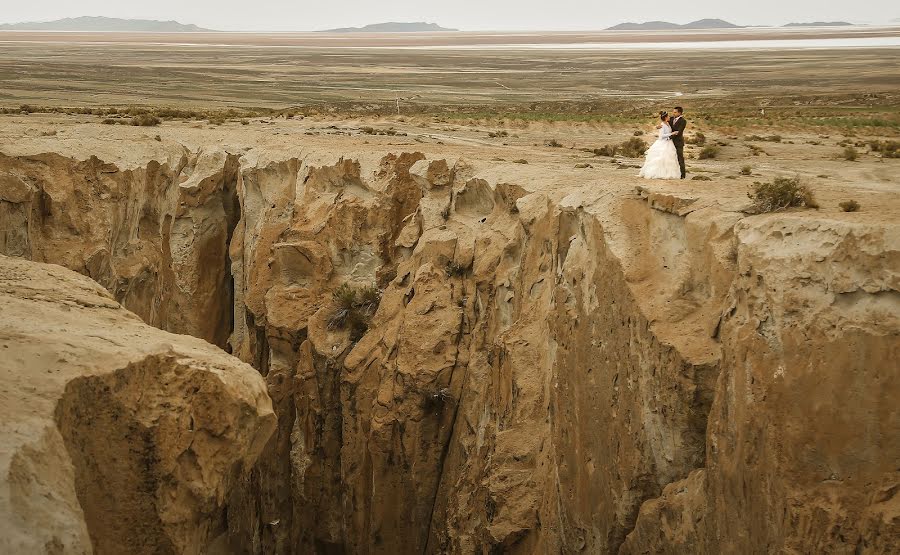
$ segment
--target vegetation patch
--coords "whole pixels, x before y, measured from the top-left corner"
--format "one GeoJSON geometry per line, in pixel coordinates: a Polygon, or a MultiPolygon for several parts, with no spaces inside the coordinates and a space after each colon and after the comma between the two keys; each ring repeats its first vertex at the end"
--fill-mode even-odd
{"type": "Polygon", "coordinates": [[[349,330],[351,341],[358,341],[366,332],[370,322],[376,311],[381,299],[381,292],[376,286],[368,286],[355,288],[345,283],[332,293],[332,312],[329,318],[329,328],[349,330]]]}
{"type": "Polygon", "coordinates": [[[685,143],[696,146],[701,146],[705,145],[706,141],[706,137],[703,133],[699,131],[695,133],[690,137],[685,139],[685,143]]]}
{"type": "Polygon", "coordinates": [[[131,119],[130,125],[135,126],[156,126],[160,124],[161,120],[157,117],[153,115],[149,114],[142,114],[131,119]]]}
{"type": "Polygon", "coordinates": [[[707,159],[713,159],[717,157],[720,152],[720,147],[711,145],[703,148],[699,153],[698,158],[702,160],[707,159]]]}
{"type": "Polygon", "coordinates": [[[890,140],[883,141],[873,140],[868,143],[871,152],[880,154],[883,158],[900,158],[900,141],[890,140]]]}
{"type": "Polygon", "coordinates": [[[855,161],[859,158],[859,153],[854,146],[848,146],[843,149],[842,156],[846,161],[855,161]]]}
{"type": "Polygon", "coordinates": [[[810,189],[806,186],[801,184],[799,177],[791,178],[777,177],[770,183],[764,183],[756,182],[748,195],[753,202],[749,212],[755,214],[776,212],[793,207],[819,208],[810,189]]]}
{"type": "Polygon", "coordinates": [[[596,156],[603,156],[612,157],[617,155],[629,158],[638,158],[643,156],[646,152],[648,145],[644,140],[637,137],[633,137],[627,141],[614,145],[604,145],[603,147],[592,149],[582,149],[582,151],[592,153],[596,156]]]}
{"type": "Polygon", "coordinates": [[[860,205],[857,201],[853,200],[843,201],[843,202],[839,203],[839,207],[845,212],[855,212],[860,209],[860,205]]]}

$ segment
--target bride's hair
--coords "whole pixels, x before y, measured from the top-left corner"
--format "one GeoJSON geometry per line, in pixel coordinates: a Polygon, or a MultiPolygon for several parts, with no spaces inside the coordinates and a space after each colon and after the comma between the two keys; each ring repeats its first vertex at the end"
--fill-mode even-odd
{"type": "Polygon", "coordinates": [[[659,116],[660,114],[660,118],[662,121],[666,121],[665,120],[668,115],[669,114],[665,111],[660,111],[659,116]]]}

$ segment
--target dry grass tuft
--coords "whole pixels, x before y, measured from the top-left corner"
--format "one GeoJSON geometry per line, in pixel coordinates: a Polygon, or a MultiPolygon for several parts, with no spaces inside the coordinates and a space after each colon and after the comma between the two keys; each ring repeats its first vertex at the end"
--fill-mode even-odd
{"type": "Polygon", "coordinates": [[[702,160],[707,159],[713,159],[717,157],[720,152],[720,147],[711,145],[703,148],[697,157],[702,160]]]}
{"type": "Polygon", "coordinates": [[[806,186],[801,184],[799,177],[791,178],[777,177],[770,183],[755,182],[752,190],[748,195],[753,201],[750,212],[756,214],[776,212],[793,207],[802,207],[818,209],[819,205],[815,201],[812,191],[806,186]]]}
{"type": "Polygon", "coordinates": [[[842,201],[844,202],[839,203],[839,207],[845,212],[857,212],[860,208],[860,204],[854,200],[842,201]]]}
{"type": "Polygon", "coordinates": [[[349,329],[351,341],[358,341],[366,332],[370,322],[376,311],[381,299],[381,292],[376,286],[367,286],[359,288],[355,288],[345,283],[332,293],[332,313],[329,319],[329,329],[349,329]]]}

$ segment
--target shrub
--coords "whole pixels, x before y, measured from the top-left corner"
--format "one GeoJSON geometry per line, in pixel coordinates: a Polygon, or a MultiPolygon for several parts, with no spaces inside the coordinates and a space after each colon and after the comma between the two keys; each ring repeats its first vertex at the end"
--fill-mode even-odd
{"type": "Polygon", "coordinates": [[[644,131],[639,130],[635,130],[633,133],[633,136],[638,137],[642,136],[645,134],[644,131]]]}
{"type": "Polygon", "coordinates": [[[545,143],[545,146],[551,147],[558,148],[562,147],[563,145],[554,139],[551,139],[545,143]]]}
{"type": "Polygon", "coordinates": [[[697,175],[691,178],[692,180],[701,181],[709,181],[713,180],[708,176],[702,175],[697,175]]]}
{"type": "Polygon", "coordinates": [[[860,204],[854,200],[850,200],[839,203],[839,207],[845,212],[855,212],[859,210],[860,204]]]}
{"type": "Polygon", "coordinates": [[[900,158],[900,141],[895,141],[891,140],[885,141],[879,141],[870,141],[868,144],[871,152],[879,153],[885,158],[900,158]]]}
{"type": "Polygon", "coordinates": [[[763,213],[775,212],[792,207],[818,208],[811,191],[808,187],[800,183],[799,177],[791,178],[776,177],[771,183],[755,183],[752,190],[748,195],[753,200],[751,212],[756,214],[763,213]]]}
{"type": "Polygon", "coordinates": [[[703,146],[706,142],[706,137],[703,133],[699,131],[695,133],[690,138],[686,138],[685,141],[688,144],[698,146],[703,146]]]}
{"type": "Polygon", "coordinates": [[[760,154],[764,154],[768,155],[768,153],[763,149],[755,145],[747,145],[749,149],[750,149],[753,156],[759,156],[760,154]]]}
{"type": "Polygon", "coordinates": [[[114,125],[118,123],[119,122],[115,119],[111,118],[106,118],[100,123],[107,125],[114,125]]]}
{"type": "Polygon", "coordinates": [[[847,146],[843,151],[842,155],[845,160],[850,161],[857,161],[859,154],[855,147],[851,146],[847,146]]]}
{"type": "Polygon", "coordinates": [[[135,117],[131,120],[131,125],[136,126],[156,126],[160,124],[161,120],[157,117],[153,115],[147,114],[143,114],[135,117]]]}
{"type": "Polygon", "coordinates": [[[698,158],[702,160],[707,159],[713,159],[717,157],[720,151],[719,147],[710,145],[703,148],[699,154],[698,158]]]}
{"type": "Polygon", "coordinates": [[[488,135],[491,138],[499,138],[508,137],[508,132],[504,130],[500,130],[500,131],[489,132],[488,135]]]}
{"type": "Polygon", "coordinates": [[[745,176],[749,176],[752,174],[752,170],[751,166],[747,165],[746,165],[741,168],[740,173],[740,174],[745,176]]]}
{"type": "Polygon", "coordinates": [[[513,163],[520,164],[528,164],[528,161],[524,159],[516,159],[518,160],[513,160],[513,163]]]}
{"type": "Polygon", "coordinates": [[[632,138],[617,145],[604,145],[603,147],[592,149],[582,149],[583,151],[592,153],[597,156],[605,156],[612,157],[618,155],[629,158],[638,158],[644,155],[648,147],[647,143],[643,139],[636,137],[632,138]]]}
{"type": "Polygon", "coordinates": [[[634,137],[624,142],[619,145],[619,150],[622,156],[630,158],[638,158],[644,155],[648,147],[647,143],[644,140],[634,137]]]}
{"type": "Polygon", "coordinates": [[[349,329],[351,341],[357,341],[364,335],[381,299],[381,292],[375,286],[368,286],[360,288],[355,288],[345,283],[332,293],[332,313],[329,319],[329,329],[349,329]]]}

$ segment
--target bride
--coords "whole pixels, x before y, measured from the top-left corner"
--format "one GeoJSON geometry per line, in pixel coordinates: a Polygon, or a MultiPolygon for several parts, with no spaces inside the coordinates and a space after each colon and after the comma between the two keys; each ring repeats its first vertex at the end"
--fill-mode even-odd
{"type": "Polygon", "coordinates": [[[679,179],[681,175],[680,168],[677,157],[676,149],[670,138],[678,132],[673,132],[669,123],[671,117],[664,110],[660,115],[661,123],[657,141],[653,143],[647,151],[645,160],[639,175],[646,179],[679,179]]]}

